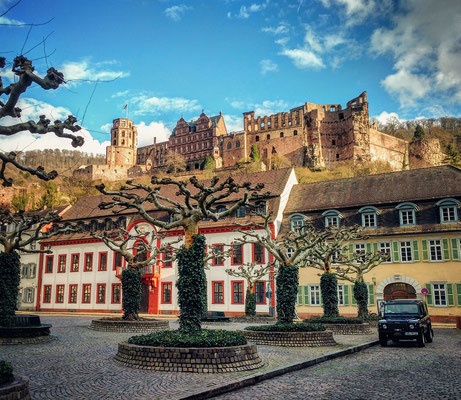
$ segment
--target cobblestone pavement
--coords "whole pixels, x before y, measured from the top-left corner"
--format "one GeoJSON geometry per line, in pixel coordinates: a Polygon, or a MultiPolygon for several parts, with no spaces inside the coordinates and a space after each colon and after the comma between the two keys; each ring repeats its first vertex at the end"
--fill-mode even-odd
{"type": "Polygon", "coordinates": [[[311,398],[320,399],[339,399],[343,400],[356,399],[461,399],[461,330],[437,329],[435,333],[434,342],[419,349],[413,342],[409,342],[389,345],[387,348],[373,347],[356,354],[323,363],[313,367],[280,376],[246,388],[215,397],[216,400],[265,399],[282,400],[311,398]]]}
{"type": "MultiPolygon", "coordinates": [[[[32,399],[177,399],[191,391],[220,385],[236,378],[275,368],[376,339],[376,335],[358,336],[334,336],[340,345],[335,347],[297,348],[293,349],[278,347],[258,346],[258,352],[265,363],[265,367],[252,371],[221,374],[204,374],[166,373],[137,370],[117,364],[114,359],[117,349],[117,343],[127,339],[134,334],[98,332],[87,328],[94,317],[41,316],[42,323],[51,323],[53,340],[45,344],[8,346],[0,346],[0,358],[12,361],[16,374],[29,377],[32,399]]],[[[241,329],[249,324],[209,325],[210,328],[241,329]]],[[[177,321],[170,321],[170,326],[173,330],[178,327],[177,321]]]]}

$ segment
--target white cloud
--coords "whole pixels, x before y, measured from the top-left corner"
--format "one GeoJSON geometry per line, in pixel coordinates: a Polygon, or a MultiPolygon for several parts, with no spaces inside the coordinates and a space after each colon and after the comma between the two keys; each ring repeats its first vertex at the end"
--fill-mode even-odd
{"type": "Polygon", "coordinates": [[[232,115],[226,115],[228,114],[224,115],[223,116],[226,126],[228,132],[233,132],[243,130],[243,118],[238,116],[232,115]]]}
{"type": "Polygon", "coordinates": [[[129,90],[124,90],[126,91],[121,91],[117,92],[110,97],[112,98],[125,97],[129,94],[129,90]]]}
{"type": "Polygon", "coordinates": [[[261,73],[264,75],[269,72],[274,72],[278,71],[278,65],[273,62],[272,60],[268,59],[264,59],[260,61],[261,69],[261,73]]]}
{"type": "Polygon", "coordinates": [[[0,76],[3,78],[5,78],[11,82],[14,82],[16,75],[12,72],[11,68],[8,69],[6,68],[0,70],[0,76]]]}
{"type": "Polygon", "coordinates": [[[164,10],[164,14],[169,18],[176,22],[180,21],[183,16],[185,12],[192,9],[192,7],[183,4],[181,5],[177,5],[167,8],[164,10]]]}
{"type": "Polygon", "coordinates": [[[273,101],[266,100],[259,104],[253,104],[254,111],[256,116],[272,115],[278,112],[287,111],[289,107],[288,103],[282,100],[279,100],[273,101]]]}
{"type": "Polygon", "coordinates": [[[373,13],[383,12],[391,7],[391,0],[378,0],[378,3],[374,0],[320,0],[325,7],[331,7],[329,6],[337,7],[345,9],[345,15],[348,25],[354,25],[361,22],[368,16],[373,13]]]}
{"type": "Polygon", "coordinates": [[[111,132],[111,129],[113,125],[112,123],[107,123],[103,125],[100,128],[100,130],[104,132],[109,133],[111,132]]]}
{"type": "Polygon", "coordinates": [[[393,121],[397,120],[400,124],[400,122],[404,122],[407,120],[400,118],[398,114],[394,112],[390,112],[384,111],[382,113],[377,116],[373,118],[383,125],[386,125],[388,121],[393,121]]]}
{"type": "MultiPolygon", "coordinates": [[[[268,6],[269,0],[267,0],[263,3],[258,4],[254,3],[249,6],[242,5],[240,8],[239,13],[235,16],[238,18],[244,19],[248,19],[250,17],[251,13],[255,13],[259,12],[263,10],[268,6]]],[[[228,17],[230,18],[229,14],[228,12],[228,17]]]]}
{"type": "Polygon", "coordinates": [[[277,27],[264,27],[260,30],[262,30],[262,32],[269,33],[276,35],[288,34],[289,32],[289,26],[285,23],[281,22],[277,27]]]}
{"type": "Polygon", "coordinates": [[[461,102],[461,26],[459,22],[461,17],[461,1],[442,0],[438,1],[436,7],[431,0],[410,0],[405,3],[405,8],[394,15],[391,28],[380,28],[375,30],[371,39],[371,48],[377,55],[384,55],[389,54],[393,57],[395,73],[385,78],[382,83],[390,93],[398,96],[402,106],[413,105],[426,94],[431,93],[444,97],[446,102],[461,102]],[[410,83],[398,78],[409,75],[413,85],[409,88],[410,83]],[[418,88],[419,83],[426,86],[422,88],[418,88]]]}
{"type": "Polygon", "coordinates": [[[285,49],[279,53],[288,57],[289,57],[297,68],[303,69],[310,68],[323,68],[324,66],[322,59],[311,51],[303,49],[297,48],[299,49],[285,49]]]}
{"type": "Polygon", "coordinates": [[[288,43],[289,39],[288,37],[285,37],[275,40],[275,43],[279,45],[284,46],[288,43]]]}
{"type": "Polygon", "coordinates": [[[182,98],[156,97],[149,97],[145,95],[141,95],[131,99],[130,103],[135,104],[133,115],[153,114],[157,114],[174,111],[175,112],[190,112],[202,109],[198,101],[194,99],[193,100],[182,98]]]}
{"type": "MultiPolygon", "coordinates": [[[[68,81],[68,85],[75,85],[79,83],[79,81],[89,80],[93,81],[102,80],[112,80],[118,78],[128,77],[131,73],[124,71],[116,71],[100,68],[108,63],[103,61],[103,62],[91,64],[88,59],[84,59],[75,63],[74,61],[64,63],[59,69],[64,75],[65,80],[68,81]]],[[[112,60],[109,64],[113,65],[112,60]]]]}
{"type": "MultiPolygon", "coordinates": [[[[238,109],[241,109],[245,107],[245,103],[242,101],[230,101],[231,106],[238,109]]],[[[227,98],[226,100],[228,100],[227,98]]]]}
{"type": "Polygon", "coordinates": [[[167,141],[171,133],[171,131],[165,126],[163,122],[152,122],[148,125],[142,121],[136,125],[138,132],[138,147],[149,145],[153,144],[155,136],[157,143],[167,141]]]}
{"type": "MultiPolygon", "coordinates": [[[[91,133],[87,129],[83,129],[74,134],[84,137],[85,142],[82,147],[74,148],[71,145],[71,140],[64,138],[60,138],[52,133],[41,135],[34,135],[27,131],[24,131],[9,137],[0,137],[0,148],[4,151],[21,151],[50,149],[73,150],[77,150],[90,153],[105,154],[106,148],[110,143],[109,141],[100,142],[92,137],[91,133]]],[[[24,98],[19,100],[18,105],[22,110],[21,119],[23,121],[31,120],[38,121],[40,115],[44,115],[53,122],[56,119],[64,120],[72,113],[67,109],[60,106],[56,107],[50,104],[31,98],[24,98]]],[[[7,125],[11,125],[16,124],[19,120],[8,117],[2,119],[2,124],[7,125]]]]}

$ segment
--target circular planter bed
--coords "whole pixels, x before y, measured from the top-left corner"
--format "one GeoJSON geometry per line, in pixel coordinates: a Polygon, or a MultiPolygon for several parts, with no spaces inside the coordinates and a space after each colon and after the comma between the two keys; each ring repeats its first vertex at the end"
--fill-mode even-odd
{"type": "Polygon", "coordinates": [[[34,344],[38,344],[50,342],[52,340],[52,336],[47,335],[49,336],[26,337],[8,338],[4,338],[0,337],[0,345],[13,345],[34,344]]]}
{"type": "Polygon", "coordinates": [[[231,321],[237,323],[251,323],[268,324],[272,324],[276,321],[275,317],[265,316],[261,316],[255,315],[257,316],[239,316],[231,317],[231,321]]]}
{"type": "Polygon", "coordinates": [[[33,344],[46,342],[51,340],[50,335],[51,324],[41,324],[39,316],[33,315],[21,315],[14,317],[9,326],[0,326],[0,345],[17,344],[33,344]]]}
{"type": "Polygon", "coordinates": [[[165,320],[145,319],[130,321],[123,320],[119,318],[101,318],[103,319],[92,320],[89,329],[100,331],[111,332],[136,333],[146,333],[167,330],[169,329],[169,322],[165,320]]]}
{"type": "Polygon", "coordinates": [[[29,382],[28,378],[16,376],[14,381],[8,384],[0,385],[0,400],[12,400],[10,399],[19,400],[30,400],[31,398],[29,392],[29,382]]]}
{"type": "Polygon", "coordinates": [[[324,325],[327,329],[332,331],[334,334],[345,335],[362,335],[371,334],[370,326],[368,323],[358,324],[330,324],[324,323],[324,325]]]}
{"type": "Polygon", "coordinates": [[[118,347],[118,351],[115,359],[127,366],[134,368],[159,371],[204,373],[217,373],[243,371],[251,370],[261,367],[263,363],[259,356],[255,345],[244,345],[224,347],[196,348],[160,347],[146,346],[142,346],[126,343],[119,343],[118,347]]]}
{"type": "Polygon", "coordinates": [[[290,347],[308,347],[331,346],[337,345],[333,337],[333,331],[305,332],[288,332],[266,331],[255,331],[245,330],[243,331],[237,331],[244,335],[248,340],[256,344],[263,345],[290,347]]]}

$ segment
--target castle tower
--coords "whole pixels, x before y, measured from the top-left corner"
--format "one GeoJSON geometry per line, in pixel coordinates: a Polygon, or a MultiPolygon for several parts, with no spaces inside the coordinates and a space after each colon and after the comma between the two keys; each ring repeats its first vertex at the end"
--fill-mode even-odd
{"type": "Polygon", "coordinates": [[[133,124],[132,120],[124,118],[113,119],[113,126],[111,129],[111,145],[106,148],[106,164],[109,165],[130,167],[136,165],[137,153],[137,129],[133,124]]]}

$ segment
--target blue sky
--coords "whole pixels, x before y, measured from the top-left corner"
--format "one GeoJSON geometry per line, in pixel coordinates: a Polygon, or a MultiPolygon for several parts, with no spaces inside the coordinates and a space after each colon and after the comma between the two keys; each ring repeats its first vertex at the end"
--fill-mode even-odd
{"type": "MultiPolygon", "coordinates": [[[[262,115],[287,110],[308,101],[316,103],[344,103],[367,90],[371,115],[382,119],[391,114],[403,119],[449,115],[461,116],[461,2],[454,0],[409,0],[404,2],[385,0],[154,0],[147,1],[97,0],[24,0],[0,19],[3,24],[41,22],[54,18],[49,24],[33,27],[25,44],[29,27],[0,26],[0,49],[9,60],[21,51],[26,52],[50,33],[45,48],[41,44],[26,55],[31,58],[42,58],[35,61],[37,71],[42,74],[47,68],[46,62],[65,73],[68,84],[54,92],[32,87],[23,97],[24,118],[34,118],[42,112],[53,118],[61,118],[70,112],[77,116],[85,129],[85,151],[103,152],[109,137],[108,130],[112,119],[124,116],[123,106],[128,103],[130,116],[140,128],[140,145],[152,143],[154,135],[163,141],[182,114],[187,119],[197,118],[203,108],[208,115],[224,112],[229,131],[241,128],[242,112],[253,110],[262,115]]],[[[0,150],[17,150],[50,147],[70,148],[61,139],[35,138],[25,133],[14,138],[0,139],[0,150]]],[[[0,0],[0,14],[17,1],[0,0]]],[[[5,80],[14,78],[7,68],[2,73],[5,80]]]]}

